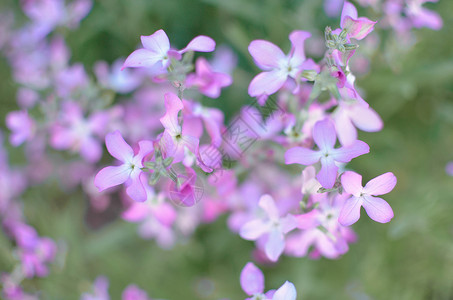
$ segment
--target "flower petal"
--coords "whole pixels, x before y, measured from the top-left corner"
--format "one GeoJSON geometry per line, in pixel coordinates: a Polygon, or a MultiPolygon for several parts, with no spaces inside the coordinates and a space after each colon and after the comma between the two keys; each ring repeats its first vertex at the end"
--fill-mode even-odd
{"type": "Polygon", "coordinates": [[[251,97],[257,97],[263,95],[263,94],[268,95],[274,94],[276,92],[281,88],[287,79],[287,75],[278,70],[273,71],[265,72],[260,73],[252,79],[248,88],[248,92],[251,97]]]}
{"type": "Polygon", "coordinates": [[[161,57],[166,55],[167,53],[170,49],[170,43],[168,37],[165,32],[161,29],[150,35],[148,36],[141,36],[141,41],[145,49],[149,50],[157,54],[160,54],[161,57]]]}
{"type": "Polygon", "coordinates": [[[325,188],[328,189],[333,188],[334,185],[337,177],[338,168],[335,164],[334,160],[329,158],[323,157],[322,156],[321,161],[322,166],[320,171],[317,175],[316,177],[321,185],[325,188]]]}
{"type": "Polygon", "coordinates": [[[252,263],[250,262],[245,265],[245,266],[241,272],[240,278],[240,282],[241,286],[245,293],[251,296],[258,293],[263,293],[264,289],[264,276],[261,270],[252,263]]]}
{"type": "Polygon", "coordinates": [[[112,133],[107,134],[105,141],[108,152],[114,157],[123,162],[127,162],[127,161],[131,160],[134,154],[133,149],[126,143],[121,134],[119,130],[117,130],[112,133]]]}
{"type": "Polygon", "coordinates": [[[291,58],[291,64],[295,66],[296,67],[300,67],[302,64],[306,59],[304,48],[304,44],[305,40],[311,37],[311,33],[306,31],[298,30],[294,30],[289,36],[292,46],[290,54],[291,58]]]}
{"type": "Polygon", "coordinates": [[[216,44],[214,40],[208,36],[200,35],[191,40],[187,46],[179,51],[177,51],[181,54],[189,51],[206,52],[210,52],[214,51],[216,44]]]}
{"type": "Polygon", "coordinates": [[[169,92],[164,95],[165,101],[166,114],[159,119],[162,124],[168,131],[170,135],[174,136],[181,133],[181,127],[178,121],[178,114],[183,108],[183,103],[176,94],[169,92]]]}
{"type": "Polygon", "coordinates": [[[341,181],[343,188],[346,192],[355,196],[358,197],[362,191],[362,176],[359,174],[355,172],[349,171],[347,171],[341,175],[341,181]]]}
{"type": "Polygon", "coordinates": [[[142,171],[139,175],[133,178],[132,177],[126,190],[127,195],[132,199],[138,202],[143,202],[147,200],[147,194],[144,186],[143,185],[142,180],[139,178],[145,174],[142,171]]]}
{"type": "Polygon", "coordinates": [[[272,196],[266,194],[262,196],[261,197],[259,201],[259,205],[267,214],[271,220],[278,220],[279,218],[279,211],[272,196]]]}
{"type": "Polygon", "coordinates": [[[389,172],[387,172],[369,181],[365,186],[363,190],[363,192],[369,195],[381,195],[386,194],[393,190],[397,182],[397,178],[396,177],[393,173],[389,172]]]}
{"type": "Polygon", "coordinates": [[[316,122],[313,129],[313,138],[318,147],[322,150],[328,150],[333,149],[336,141],[336,133],[334,123],[330,119],[326,118],[324,120],[316,122]]]}
{"type": "Polygon", "coordinates": [[[145,49],[137,49],[128,56],[125,61],[121,69],[122,70],[127,67],[152,67],[158,62],[162,60],[162,56],[161,55],[149,50],[145,49]]]}
{"type": "Polygon", "coordinates": [[[268,41],[262,40],[254,40],[249,45],[248,49],[255,62],[261,69],[266,70],[270,70],[279,67],[281,61],[286,59],[285,55],[279,47],[272,43],[268,41]]]}
{"type": "Polygon", "coordinates": [[[243,239],[250,240],[255,240],[257,239],[269,230],[269,226],[268,223],[263,222],[263,221],[259,219],[257,220],[253,220],[248,222],[241,227],[240,231],[240,235],[243,239]]]}
{"type": "Polygon", "coordinates": [[[285,154],[285,164],[292,164],[296,163],[304,165],[311,165],[317,162],[318,162],[321,157],[321,153],[318,151],[316,151],[309,149],[301,147],[294,147],[292,148],[287,150],[285,154]]]}
{"type": "Polygon", "coordinates": [[[366,105],[357,104],[350,110],[349,115],[352,121],[356,127],[364,131],[370,132],[374,132],[379,131],[383,128],[383,122],[379,115],[374,110],[369,107],[364,106],[366,105]]]}
{"type": "Polygon", "coordinates": [[[362,197],[354,197],[354,196],[346,200],[346,201],[342,209],[341,210],[338,221],[341,225],[345,226],[349,226],[355,223],[359,220],[360,216],[360,209],[362,205],[363,202],[362,197]]]}
{"type": "Polygon", "coordinates": [[[272,300],[296,300],[297,294],[297,292],[293,283],[286,281],[274,294],[272,298],[272,300]]]}
{"type": "Polygon", "coordinates": [[[99,171],[94,180],[95,186],[101,191],[114,186],[119,185],[125,182],[129,179],[131,169],[126,165],[122,165],[120,166],[112,166],[106,167],[99,171]]]}
{"type": "Polygon", "coordinates": [[[382,198],[369,196],[368,195],[363,197],[364,199],[363,204],[362,204],[366,211],[369,217],[373,220],[380,223],[387,223],[393,218],[394,214],[392,209],[388,203],[384,200],[382,198]]]}
{"type": "Polygon", "coordinates": [[[348,17],[353,18],[351,19],[356,19],[358,18],[358,14],[357,10],[354,5],[347,1],[345,1],[343,7],[341,17],[341,27],[344,28],[345,26],[345,18],[348,17]]]}
{"type": "Polygon", "coordinates": [[[274,229],[269,232],[269,235],[268,240],[265,246],[265,252],[268,258],[272,261],[277,261],[280,256],[283,252],[285,246],[285,242],[283,233],[279,230],[278,229],[274,229]]]}
{"type": "Polygon", "coordinates": [[[344,163],[349,162],[354,158],[364,154],[369,153],[370,149],[368,145],[364,142],[359,140],[356,140],[355,142],[350,145],[346,146],[336,149],[333,150],[331,155],[335,161],[344,163]]]}

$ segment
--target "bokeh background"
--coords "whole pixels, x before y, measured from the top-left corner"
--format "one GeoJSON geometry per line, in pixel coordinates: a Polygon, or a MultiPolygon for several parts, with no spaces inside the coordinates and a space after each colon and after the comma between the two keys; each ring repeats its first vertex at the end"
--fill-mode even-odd
{"type": "MultiPolygon", "coordinates": [[[[380,39],[372,56],[369,72],[356,80],[363,96],[384,120],[385,128],[379,133],[360,133],[360,138],[370,145],[372,152],[353,161],[351,166],[363,174],[365,181],[391,170],[398,178],[398,186],[385,198],[394,209],[395,217],[389,224],[378,224],[365,217],[353,226],[359,237],[358,243],[352,244],[349,252],[337,260],[282,257],[276,266],[263,266],[267,288],[278,288],[286,279],[294,283],[300,299],[453,299],[453,178],[446,175],[445,166],[453,156],[453,1],[443,0],[438,3],[425,5],[442,15],[445,24],[440,31],[421,29],[413,31],[417,41],[410,50],[401,50],[389,31],[375,30],[380,39]]],[[[135,283],[148,292],[150,296],[168,299],[244,299],[245,295],[239,285],[239,272],[251,258],[253,244],[228,231],[224,217],[212,224],[201,226],[193,237],[169,250],[162,250],[152,241],[144,241],[136,234],[136,226],[122,221],[113,206],[106,214],[100,227],[91,225],[88,200],[81,192],[68,194],[61,190],[56,182],[46,182],[45,187],[30,188],[23,196],[27,221],[41,233],[65,244],[68,249],[65,262],[54,264],[49,277],[25,282],[29,288],[38,287],[53,299],[79,299],[81,292],[88,290],[98,274],[109,277],[112,299],[119,299],[122,290],[130,283],[135,283]]],[[[238,56],[239,65],[234,74],[234,83],[218,100],[212,100],[208,105],[220,107],[230,117],[250,100],[247,94],[248,83],[258,71],[247,51],[248,43],[254,39],[268,39],[286,51],[289,47],[288,34],[295,29],[307,30],[321,37],[325,26],[337,26],[339,19],[325,16],[321,1],[311,0],[129,0],[96,0],[92,11],[76,31],[63,32],[72,51],[72,62],[82,62],[89,71],[98,59],[111,62],[132,52],[138,44],[140,35],[148,35],[161,28],[166,31],[173,45],[182,47],[194,36],[204,34],[213,37],[217,43],[229,45],[238,56]]],[[[13,80],[6,60],[0,56],[0,119],[4,120],[6,112],[17,109],[15,97],[17,87],[13,80]]],[[[9,241],[0,233],[0,270],[10,270],[13,266],[9,241]]],[[[0,9],[14,9],[21,18],[17,0],[1,0],[0,9]]],[[[23,158],[19,151],[11,151],[11,162],[20,165],[23,158]]],[[[374,19],[373,11],[361,9],[359,14],[374,19]]],[[[4,122],[0,122],[0,128],[6,132],[4,122]]]]}

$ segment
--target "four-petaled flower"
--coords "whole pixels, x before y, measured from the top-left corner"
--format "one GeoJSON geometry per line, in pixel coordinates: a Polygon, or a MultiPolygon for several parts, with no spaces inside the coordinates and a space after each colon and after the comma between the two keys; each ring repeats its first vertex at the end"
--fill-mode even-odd
{"type": "Polygon", "coordinates": [[[143,166],[143,159],[148,155],[153,152],[153,145],[151,141],[139,141],[139,152],[135,156],[133,149],[127,144],[118,130],[116,132],[110,133],[106,136],[106,146],[109,153],[124,164],[117,166],[108,166],[99,171],[95,178],[95,184],[99,191],[102,191],[108,188],[125,183],[127,187],[126,192],[133,200],[141,202],[145,201],[147,197],[146,191],[140,178],[144,174],[142,170],[143,166]]]}
{"type": "Polygon", "coordinates": [[[313,139],[320,150],[313,150],[301,147],[294,147],[288,150],[285,154],[285,160],[286,164],[291,164],[296,163],[308,166],[320,161],[322,166],[320,171],[316,177],[323,187],[329,189],[334,187],[337,176],[338,167],[334,162],[345,163],[350,161],[354,158],[369,152],[369,146],[363,141],[357,140],[347,146],[339,148],[334,148],[336,141],[336,134],[335,127],[332,121],[326,118],[326,119],[317,122],[313,129],[313,139]]]}
{"type": "Polygon", "coordinates": [[[341,181],[344,191],[353,195],[345,203],[340,213],[339,219],[339,223],[345,226],[353,225],[360,217],[360,209],[362,205],[364,207],[369,217],[375,221],[381,223],[387,223],[392,219],[394,215],[391,207],[386,201],[378,197],[372,197],[389,193],[395,186],[397,182],[397,179],[393,173],[389,172],[381,175],[371,180],[362,188],[362,176],[352,171],[346,171],[341,177],[341,181]]]}

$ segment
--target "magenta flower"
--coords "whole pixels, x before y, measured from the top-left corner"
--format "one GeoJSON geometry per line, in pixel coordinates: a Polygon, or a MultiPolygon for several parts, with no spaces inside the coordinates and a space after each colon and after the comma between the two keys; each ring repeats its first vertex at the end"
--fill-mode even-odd
{"type": "Polygon", "coordinates": [[[164,152],[166,157],[174,157],[173,163],[181,162],[185,156],[185,151],[189,150],[194,154],[198,153],[199,140],[191,134],[192,128],[186,125],[182,127],[179,123],[178,114],[184,108],[182,101],[173,93],[168,93],[164,95],[165,99],[166,114],[160,118],[160,121],[165,128],[165,130],[161,138],[160,144],[164,152]]]}
{"type": "Polygon", "coordinates": [[[264,95],[271,95],[278,91],[284,84],[289,77],[295,79],[298,73],[312,65],[312,60],[306,60],[304,49],[304,41],[312,35],[308,32],[302,31],[293,31],[289,36],[292,46],[290,53],[286,56],[279,47],[272,43],[264,40],[256,40],[251,42],[248,49],[256,64],[264,71],[253,78],[248,89],[249,95],[253,97],[258,97],[264,95]]]}
{"type": "Polygon", "coordinates": [[[241,272],[240,279],[240,283],[242,288],[247,295],[251,296],[251,298],[247,298],[247,300],[295,300],[297,296],[296,290],[293,284],[287,281],[276,291],[275,290],[271,290],[264,294],[264,276],[261,270],[252,263],[250,262],[245,265],[245,266],[241,272]]]}
{"type": "Polygon", "coordinates": [[[347,31],[347,36],[354,39],[361,40],[367,36],[374,28],[374,26],[377,22],[372,21],[364,17],[358,17],[357,9],[354,6],[354,5],[347,1],[345,1],[344,4],[341,17],[341,28],[347,31]]]}
{"type": "Polygon", "coordinates": [[[256,240],[262,236],[267,235],[268,238],[265,245],[265,252],[268,258],[273,261],[277,261],[279,257],[282,253],[285,247],[285,240],[284,238],[285,234],[296,228],[297,222],[293,215],[289,214],[282,218],[279,215],[279,211],[273,199],[270,195],[263,195],[260,199],[258,204],[265,213],[264,217],[252,220],[243,225],[240,230],[240,236],[245,239],[250,240],[256,240]]]}
{"type": "Polygon", "coordinates": [[[127,187],[126,192],[133,200],[141,202],[145,201],[147,197],[146,191],[144,186],[140,179],[143,174],[143,159],[149,154],[153,152],[153,145],[151,141],[139,141],[139,152],[135,156],[133,149],[127,144],[118,130],[116,132],[110,133],[106,136],[106,146],[109,153],[124,164],[117,166],[111,166],[103,168],[96,176],[94,182],[99,191],[102,191],[108,188],[125,183],[127,187]]]}
{"type": "Polygon", "coordinates": [[[381,223],[387,223],[392,219],[394,215],[391,207],[386,201],[378,197],[372,197],[389,193],[395,186],[397,182],[397,179],[393,173],[389,172],[381,175],[371,180],[362,188],[362,176],[352,171],[347,171],[342,175],[341,180],[343,188],[347,193],[352,194],[352,198],[347,199],[340,213],[339,219],[339,223],[345,226],[353,225],[360,217],[360,209],[362,205],[364,207],[369,217],[375,221],[381,223]]]}
{"type": "Polygon", "coordinates": [[[354,158],[369,152],[369,146],[363,141],[357,140],[350,145],[339,148],[334,148],[336,141],[336,134],[335,127],[332,121],[326,118],[322,121],[318,121],[315,125],[313,131],[313,139],[320,150],[313,150],[301,147],[295,147],[288,150],[285,154],[285,164],[291,164],[296,163],[309,166],[314,164],[320,161],[322,166],[320,171],[316,177],[323,187],[329,189],[333,187],[336,181],[338,168],[335,162],[344,163],[351,161],[354,158]]]}
{"type": "Polygon", "coordinates": [[[170,43],[168,37],[164,31],[161,29],[148,36],[141,36],[141,41],[144,48],[136,50],[129,55],[124,63],[122,69],[129,67],[153,67],[157,65],[159,69],[166,69],[170,63],[170,58],[180,59],[182,54],[189,51],[206,52],[212,52],[215,48],[215,42],[209,37],[201,35],[192,39],[186,47],[180,50],[174,50],[170,48],[170,43]]]}
{"type": "Polygon", "coordinates": [[[196,74],[188,74],[186,81],[186,86],[189,87],[196,86],[202,94],[207,96],[211,98],[218,98],[220,95],[222,87],[226,87],[232,84],[232,79],[230,75],[223,73],[213,71],[211,67],[206,59],[201,57],[196,60],[196,74]]]}

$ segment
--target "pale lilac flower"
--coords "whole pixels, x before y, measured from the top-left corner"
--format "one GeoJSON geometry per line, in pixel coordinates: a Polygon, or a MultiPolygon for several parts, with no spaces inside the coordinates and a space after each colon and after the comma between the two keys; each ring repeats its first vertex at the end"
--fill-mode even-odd
{"type": "Polygon", "coordinates": [[[98,276],[100,277],[97,277],[93,285],[93,293],[83,293],[80,300],[110,300],[110,297],[108,291],[109,285],[109,281],[106,277],[102,276],[98,276]]]}
{"type": "Polygon", "coordinates": [[[448,175],[453,176],[453,162],[448,162],[446,166],[445,165],[445,170],[448,175]]]}
{"type": "Polygon", "coordinates": [[[118,166],[110,166],[103,169],[95,176],[95,184],[98,188],[100,192],[108,188],[125,183],[127,187],[126,191],[129,196],[136,201],[142,202],[146,200],[147,196],[145,188],[139,177],[145,174],[141,170],[143,167],[143,159],[148,155],[153,152],[153,145],[151,141],[139,141],[139,152],[135,156],[133,150],[125,141],[119,131],[116,131],[106,136],[106,145],[107,149],[111,155],[123,163],[118,166]]]}
{"type": "Polygon", "coordinates": [[[277,290],[271,290],[264,294],[264,276],[261,270],[252,263],[250,262],[245,265],[245,266],[241,272],[240,278],[240,282],[241,286],[245,293],[251,297],[245,300],[296,300],[297,294],[296,290],[293,284],[287,281],[277,290]]]}
{"type": "Polygon", "coordinates": [[[198,152],[199,140],[190,133],[194,129],[185,124],[182,127],[179,122],[178,115],[180,111],[184,108],[182,101],[173,93],[167,93],[165,96],[165,100],[166,114],[159,119],[165,129],[160,141],[160,145],[166,157],[173,157],[173,163],[181,162],[184,158],[187,150],[195,154],[198,152]]]}
{"type": "Polygon", "coordinates": [[[354,6],[354,5],[347,1],[345,1],[344,4],[341,17],[341,28],[347,31],[347,37],[356,39],[360,40],[366,37],[374,28],[374,26],[377,22],[372,21],[364,17],[358,17],[357,9],[354,6]]]}
{"type": "Polygon", "coordinates": [[[10,143],[16,147],[20,145],[26,141],[31,139],[33,137],[35,129],[35,123],[31,117],[29,116],[27,111],[13,111],[8,113],[6,117],[6,124],[8,128],[12,131],[10,138],[10,143]]]}
{"type": "Polygon", "coordinates": [[[190,87],[194,86],[198,88],[201,94],[205,95],[211,98],[219,98],[221,91],[221,89],[228,86],[232,84],[232,80],[231,76],[227,74],[214,71],[205,58],[201,57],[196,60],[196,68],[195,66],[196,73],[189,74],[186,79],[186,86],[190,87]]]}
{"type": "Polygon", "coordinates": [[[105,61],[100,61],[95,64],[94,69],[98,82],[105,88],[111,89],[119,93],[127,93],[131,92],[141,85],[144,77],[142,73],[126,70],[121,71],[122,61],[117,59],[110,68],[105,61]]]}
{"type": "Polygon", "coordinates": [[[145,291],[139,288],[135,285],[130,285],[126,287],[122,294],[122,300],[150,300],[150,299],[145,291]]]}
{"type": "Polygon", "coordinates": [[[348,226],[357,222],[360,217],[360,209],[362,205],[370,218],[377,222],[386,223],[392,219],[394,215],[392,209],[388,203],[381,198],[375,196],[386,194],[393,190],[397,182],[397,179],[393,173],[389,172],[381,175],[371,180],[362,188],[362,176],[352,171],[346,171],[341,177],[341,181],[344,191],[352,195],[345,203],[340,213],[339,222],[344,226],[348,226]]]}
{"type": "Polygon", "coordinates": [[[435,30],[439,30],[443,27],[443,22],[439,14],[435,12],[422,7],[423,4],[429,2],[438,2],[438,0],[407,0],[405,12],[407,16],[411,19],[413,26],[417,28],[426,27],[435,30]]]}
{"type": "Polygon", "coordinates": [[[383,122],[379,115],[370,107],[359,102],[355,101],[351,103],[345,101],[341,101],[338,106],[333,115],[333,118],[340,143],[344,146],[352,145],[357,139],[357,132],[356,127],[367,132],[375,132],[380,131],[383,127],[383,122]]]}
{"type": "Polygon", "coordinates": [[[308,32],[296,30],[292,32],[289,36],[292,46],[290,53],[286,56],[279,47],[272,43],[264,40],[255,40],[250,43],[248,49],[256,64],[264,71],[253,78],[249,86],[248,92],[251,97],[258,97],[264,95],[269,95],[273,94],[281,88],[289,77],[295,79],[297,74],[311,66],[314,63],[310,60],[307,60],[304,51],[304,41],[312,35],[308,32]]]}
{"type": "Polygon", "coordinates": [[[169,65],[171,63],[170,58],[180,59],[182,54],[189,51],[206,52],[212,52],[215,48],[215,42],[210,37],[204,36],[198,36],[191,40],[187,46],[180,50],[174,50],[170,48],[170,43],[168,37],[164,31],[161,29],[148,36],[141,36],[141,41],[144,48],[136,50],[127,57],[122,68],[123,69],[127,67],[153,67],[157,66],[160,69],[166,69],[169,65]]]}
{"type": "Polygon", "coordinates": [[[286,164],[291,164],[296,163],[309,166],[314,164],[320,161],[322,166],[320,171],[316,177],[323,187],[329,189],[333,187],[336,181],[338,168],[335,162],[344,163],[351,161],[355,157],[365,154],[369,152],[369,147],[365,142],[358,140],[351,144],[351,145],[339,148],[334,148],[336,141],[336,134],[335,127],[332,121],[326,118],[322,121],[318,121],[315,125],[313,131],[313,139],[320,150],[313,150],[301,147],[295,147],[288,150],[285,154],[285,160],[286,164]]]}
{"type": "Polygon", "coordinates": [[[75,152],[80,152],[80,154],[87,162],[96,162],[102,157],[102,149],[100,141],[98,139],[99,136],[103,136],[105,128],[108,122],[109,116],[104,112],[99,112],[93,114],[87,118],[84,117],[82,109],[77,103],[71,102],[65,102],[62,107],[61,115],[57,123],[51,127],[50,134],[51,132],[50,145],[54,148],[60,150],[71,150],[75,152]]]}
{"type": "Polygon", "coordinates": [[[289,214],[282,218],[279,215],[279,211],[273,199],[270,195],[263,195],[259,201],[259,207],[266,213],[263,217],[250,221],[241,227],[240,232],[241,237],[248,240],[256,240],[262,236],[267,235],[267,240],[265,246],[265,253],[271,261],[277,261],[284,249],[285,245],[285,240],[284,238],[285,234],[296,228],[297,223],[293,215],[289,214]]]}

